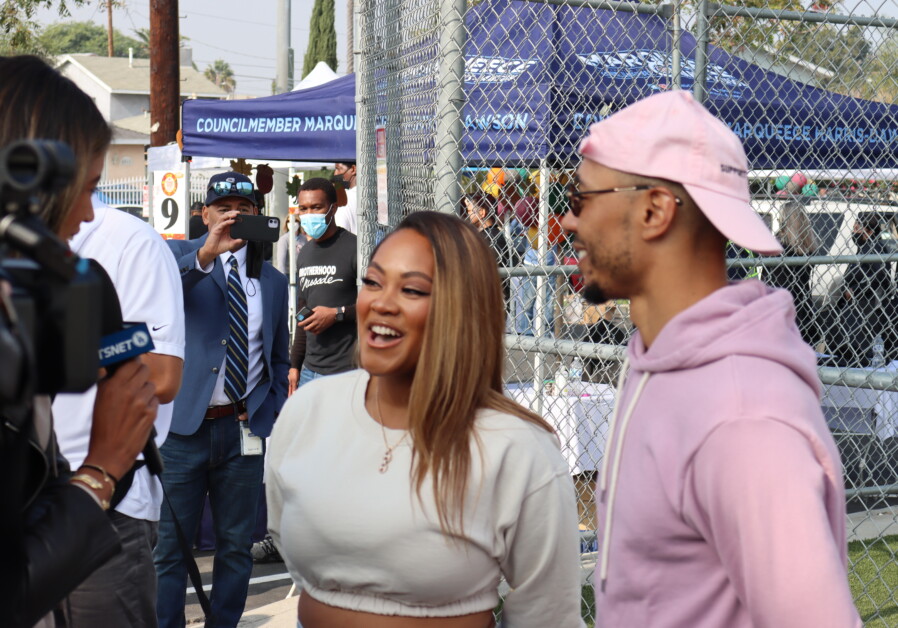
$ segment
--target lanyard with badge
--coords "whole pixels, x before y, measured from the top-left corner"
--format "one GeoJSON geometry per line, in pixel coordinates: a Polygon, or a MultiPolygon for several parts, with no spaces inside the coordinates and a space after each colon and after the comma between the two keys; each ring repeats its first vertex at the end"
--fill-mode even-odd
{"type": "Polygon", "coordinates": [[[263,455],[263,439],[251,432],[247,421],[240,421],[240,439],[241,455],[246,456],[263,455]]]}

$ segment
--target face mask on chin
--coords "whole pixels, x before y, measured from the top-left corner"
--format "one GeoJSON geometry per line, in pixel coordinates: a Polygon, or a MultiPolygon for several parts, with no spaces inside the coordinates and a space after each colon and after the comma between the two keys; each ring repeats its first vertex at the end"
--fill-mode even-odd
{"type": "Polygon", "coordinates": [[[867,242],[867,238],[865,234],[855,232],[851,234],[851,238],[856,247],[861,247],[867,242]]]}
{"type": "Polygon", "coordinates": [[[310,237],[317,240],[327,231],[328,225],[327,215],[321,214],[302,214],[300,217],[300,222],[303,229],[310,237]]]}

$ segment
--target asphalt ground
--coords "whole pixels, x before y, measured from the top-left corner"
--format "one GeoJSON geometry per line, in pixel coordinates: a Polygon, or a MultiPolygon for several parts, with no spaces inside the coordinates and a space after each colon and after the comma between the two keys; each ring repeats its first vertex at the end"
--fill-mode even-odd
{"type": "MultiPolygon", "coordinates": [[[[254,564],[244,615],[255,609],[284,599],[291,588],[292,582],[283,562],[262,564],[254,564]]],[[[214,551],[196,551],[194,554],[207,594],[211,588],[214,551]]],[[[188,625],[203,625],[203,614],[192,586],[188,581],[185,614],[188,625]]]]}

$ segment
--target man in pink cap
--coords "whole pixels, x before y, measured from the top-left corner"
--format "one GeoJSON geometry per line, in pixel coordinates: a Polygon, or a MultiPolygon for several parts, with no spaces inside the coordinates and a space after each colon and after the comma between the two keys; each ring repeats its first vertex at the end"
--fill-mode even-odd
{"type": "Polygon", "coordinates": [[[595,577],[597,626],[633,628],[861,627],[847,582],[845,500],[839,455],[821,412],[814,352],[800,339],[791,295],[753,280],[727,284],[724,251],[727,240],[762,254],[778,254],[782,248],[749,204],[748,161],[738,138],[685,92],[675,91],[649,97],[594,125],[579,149],[584,158],[569,192],[571,207],[561,224],[572,234],[585,284],[584,296],[596,303],[614,298],[630,298],[631,317],[638,329],[628,346],[596,493],[599,553],[595,577]]]}

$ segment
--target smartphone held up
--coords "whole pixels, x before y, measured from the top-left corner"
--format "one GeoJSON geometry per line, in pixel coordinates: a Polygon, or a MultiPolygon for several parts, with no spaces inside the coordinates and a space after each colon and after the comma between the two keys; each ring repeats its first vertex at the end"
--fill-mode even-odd
{"type": "Polygon", "coordinates": [[[261,215],[239,214],[236,218],[230,229],[230,234],[232,238],[250,241],[276,243],[280,236],[280,218],[261,215]]]}

